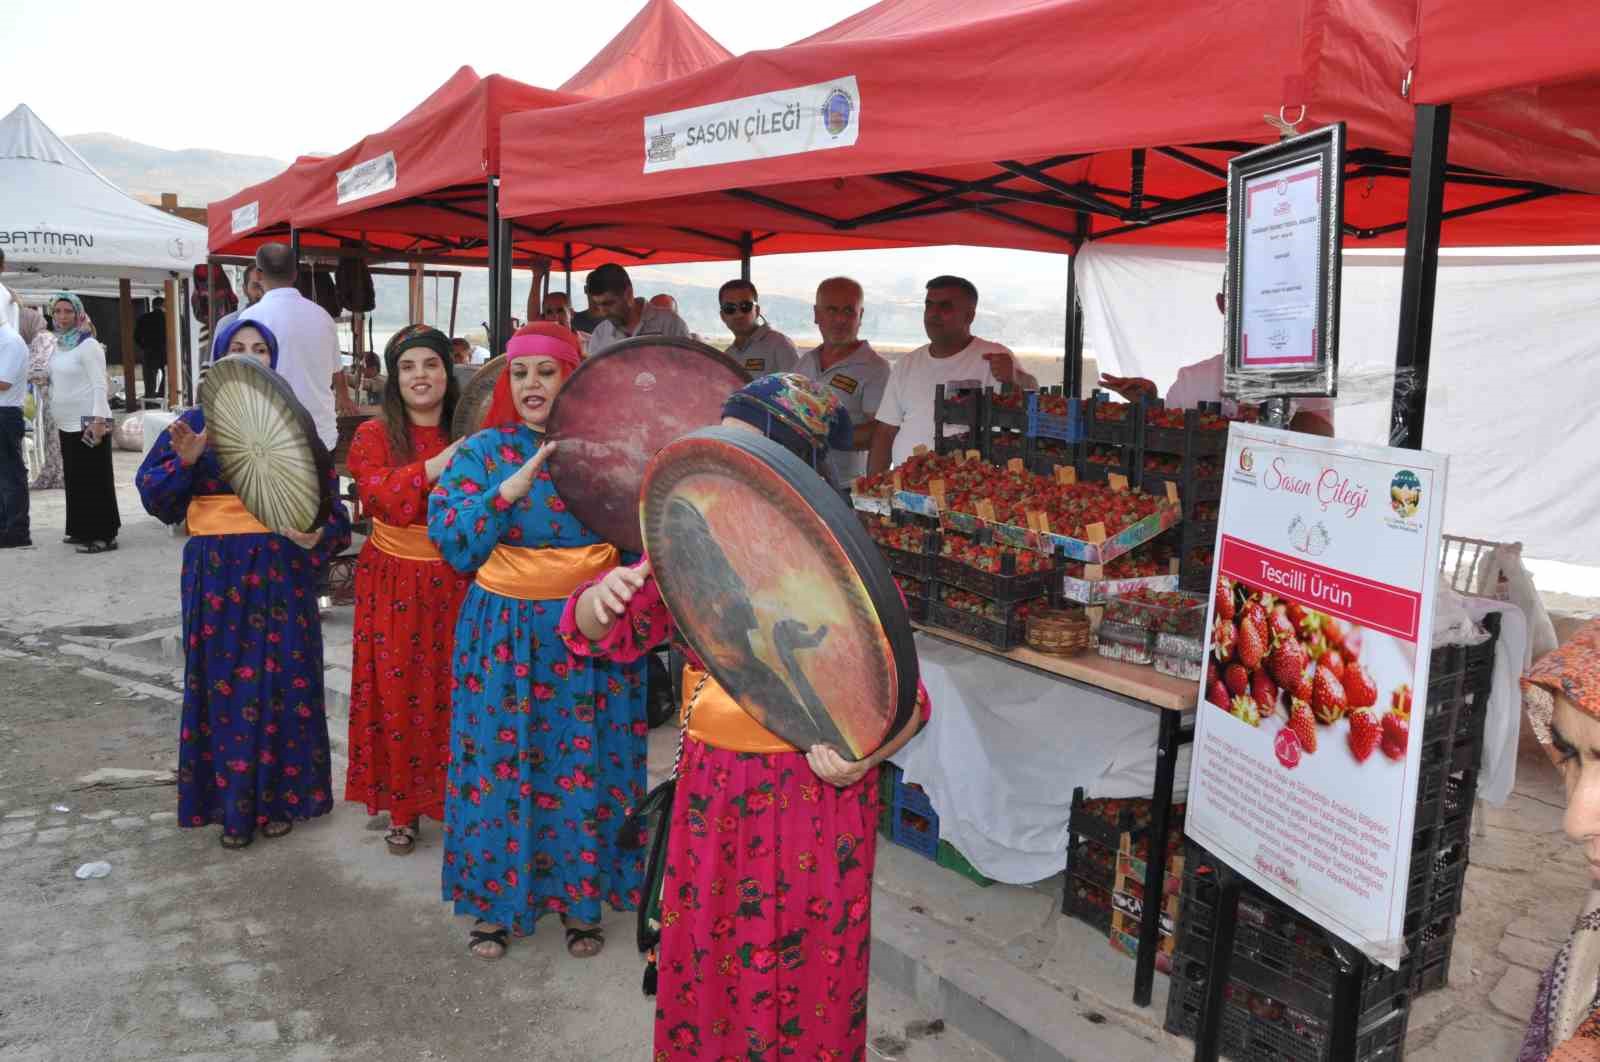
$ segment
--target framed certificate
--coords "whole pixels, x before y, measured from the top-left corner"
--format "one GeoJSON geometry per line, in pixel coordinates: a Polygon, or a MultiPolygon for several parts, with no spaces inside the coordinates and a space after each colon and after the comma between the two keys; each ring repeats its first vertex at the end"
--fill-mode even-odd
{"type": "Polygon", "coordinates": [[[1223,392],[1246,402],[1276,397],[1332,397],[1336,396],[1345,131],[1341,123],[1231,158],[1228,183],[1227,338],[1223,392]]]}

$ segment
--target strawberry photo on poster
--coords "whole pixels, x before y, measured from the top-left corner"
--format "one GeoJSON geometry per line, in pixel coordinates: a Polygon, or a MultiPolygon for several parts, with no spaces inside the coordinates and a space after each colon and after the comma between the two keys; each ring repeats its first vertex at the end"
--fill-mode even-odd
{"type": "Polygon", "coordinates": [[[1204,700],[1260,734],[1284,769],[1307,770],[1317,775],[1403,768],[1410,733],[1415,644],[1314,609],[1306,603],[1221,575],[1216,583],[1204,700]]]}

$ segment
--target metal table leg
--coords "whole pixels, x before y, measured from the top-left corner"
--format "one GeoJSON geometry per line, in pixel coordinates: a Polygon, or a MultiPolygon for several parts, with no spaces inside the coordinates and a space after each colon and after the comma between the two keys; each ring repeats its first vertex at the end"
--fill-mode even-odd
{"type": "Polygon", "coordinates": [[[1160,938],[1159,928],[1168,856],[1167,847],[1171,803],[1178,750],[1185,740],[1181,730],[1181,712],[1161,710],[1160,714],[1151,824],[1151,833],[1144,884],[1144,902],[1137,950],[1135,983],[1133,1001],[1136,1006],[1148,1006],[1151,1002],[1156,959],[1160,938]]]}

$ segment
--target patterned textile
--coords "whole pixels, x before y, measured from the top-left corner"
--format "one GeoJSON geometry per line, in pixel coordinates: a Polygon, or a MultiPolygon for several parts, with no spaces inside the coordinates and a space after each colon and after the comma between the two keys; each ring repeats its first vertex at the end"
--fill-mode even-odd
{"type": "Polygon", "coordinates": [[[1567,943],[1559,950],[1542,979],[1517,1062],[1600,1062],[1600,933],[1600,890],[1590,895],[1567,943]]]}
{"type": "Polygon", "coordinates": [[[63,350],[73,350],[83,339],[93,337],[94,330],[81,301],[75,294],[63,292],[53,295],[48,304],[49,313],[53,324],[53,312],[56,304],[62,301],[68,301],[77,313],[73,326],[65,331],[56,333],[57,346],[63,350]]]}
{"type": "MultiPolygon", "coordinates": [[[[646,748],[643,670],[636,666],[581,659],[568,652],[557,634],[563,601],[528,601],[496,594],[475,583],[468,589],[456,623],[452,675],[451,753],[445,792],[443,896],[456,909],[530,935],[539,916],[553,911],[590,924],[600,920],[602,900],[621,911],[637,906],[645,854],[620,847],[617,835],[629,809],[644,797],[646,748]]],[[[429,499],[429,533],[452,568],[472,573],[502,544],[535,549],[590,546],[601,540],[567,512],[546,471],[539,472],[529,496],[514,504],[504,503],[498,486],[535,454],[543,438],[525,426],[488,428],[465,440],[429,499]]]]}
{"type": "MultiPolygon", "coordinates": [[[[470,580],[443,562],[409,559],[382,552],[370,538],[357,558],[349,732],[350,760],[344,799],[366,804],[369,815],[388,810],[392,825],[411,825],[422,814],[444,819],[444,784],[450,744],[450,662],[456,616],[470,580]]],[[[430,488],[423,465],[446,447],[448,440],[442,427],[410,426],[413,460],[402,465],[391,454],[384,420],[375,417],[358,426],[349,451],[348,467],[365,508],[379,521],[398,527],[424,522],[430,488]]]]}
{"type": "MultiPolygon", "coordinates": [[[[849,787],[837,788],[816,778],[802,752],[745,755],[687,738],[670,816],[661,918],[654,1059],[778,1059],[860,1060],[864,1058],[871,932],[870,909],[878,807],[876,768],[849,787]]],[[[631,661],[670,636],[673,626],[653,578],[648,579],[606,640],[593,643],[577,629],[575,611],[585,585],[571,595],[563,612],[560,634],[575,654],[631,661]]],[[[918,707],[924,720],[932,708],[919,682],[918,707]]]]}
{"type": "Polygon", "coordinates": [[[1600,619],[1587,622],[1565,644],[1541,658],[1521,679],[1525,700],[1536,734],[1548,746],[1550,717],[1554,704],[1548,693],[1560,693],[1586,714],[1600,717],[1600,619]]]}
{"type": "MultiPolygon", "coordinates": [[[[36,395],[35,441],[43,449],[43,459],[29,484],[30,490],[60,489],[64,487],[62,453],[57,424],[50,411],[49,363],[56,346],[56,336],[46,328],[40,328],[29,342],[29,381],[36,395]]],[[[40,316],[38,310],[25,311],[36,317],[40,316]]]]}
{"type": "MultiPolygon", "coordinates": [[[[267,822],[310,819],[332,808],[329,748],[324,705],[322,632],[316,599],[316,573],[349,544],[349,520],[343,504],[336,501],[319,543],[308,552],[279,534],[196,535],[186,541],[181,577],[185,663],[185,684],[178,763],[179,824],[188,828],[221,822],[225,834],[246,838],[267,822]]],[[[193,496],[233,493],[210,450],[191,467],[183,467],[165,430],[141,465],[135,479],[146,511],[168,524],[182,520],[193,496]]],[[[205,430],[203,413],[190,409],[179,418],[196,433],[205,430]]]]}
{"type": "Polygon", "coordinates": [[[846,450],[850,447],[852,427],[849,415],[831,392],[806,377],[793,373],[776,373],[760,377],[730,397],[723,406],[722,414],[751,424],[774,441],[803,456],[816,468],[829,447],[846,450]]]}

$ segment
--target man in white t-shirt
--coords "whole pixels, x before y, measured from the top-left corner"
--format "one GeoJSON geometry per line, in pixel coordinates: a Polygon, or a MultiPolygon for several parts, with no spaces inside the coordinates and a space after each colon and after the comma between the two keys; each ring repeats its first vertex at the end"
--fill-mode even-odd
{"type": "Polygon", "coordinates": [[[928,281],[923,324],[931,342],[903,356],[893,367],[880,405],[867,468],[868,475],[880,472],[907,459],[918,445],[933,447],[935,388],[940,384],[968,383],[981,388],[1012,384],[1025,388],[1037,388],[1037,381],[1017,367],[1012,351],[1002,345],[973,337],[971,330],[979,297],[974,284],[961,277],[941,276],[928,281]]]}
{"type": "MultiPolygon", "coordinates": [[[[1192,409],[1202,402],[1221,402],[1225,414],[1231,415],[1238,404],[1222,395],[1225,355],[1220,353],[1180,368],[1173,384],[1166,392],[1164,403],[1170,409],[1192,409]]],[[[1290,430],[1327,437],[1333,437],[1334,402],[1328,399],[1302,398],[1293,400],[1290,430]]],[[[1150,380],[1136,377],[1126,378],[1103,374],[1099,385],[1131,401],[1157,394],[1156,385],[1150,380]]],[[[1226,314],[1226,295],[1220,291],[1215,297],[1219,313],[1226,314]]]]}
{"type": "Polygon", "coordinates": [[[337,444],[338,433],[335,389],[343,387],[341,354],[335,322],[319,305],[300,294],[294,287],[298,266],[289,246],[279,243],[268,243],[259,248],[254,258],[264,292],[260,301],[240,312],[240,320],[255,320],[270,328],[279,346],[277,371],[312,416],[319,438],[331,452],[337,444]]]}

